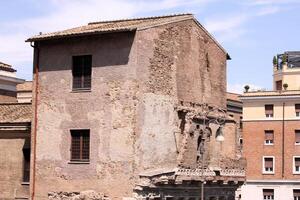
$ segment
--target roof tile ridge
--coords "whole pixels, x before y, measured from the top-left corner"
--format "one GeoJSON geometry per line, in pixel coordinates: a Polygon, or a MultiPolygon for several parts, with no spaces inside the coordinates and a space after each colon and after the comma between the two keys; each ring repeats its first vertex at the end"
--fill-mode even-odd
{"type": "Polygon", "coordinates": [[[144,17],[128,18],[112,20],[108,20],[92,22],[88,23],[88,25],[92,25],[104,23],[112,23],[117,22],[130,21],[143,20],[158,19],[162,18],[175,17],[185,16],[194,15],[190,13],[179,13],[177,14],[173,14],[157,16],[144,17]]]}

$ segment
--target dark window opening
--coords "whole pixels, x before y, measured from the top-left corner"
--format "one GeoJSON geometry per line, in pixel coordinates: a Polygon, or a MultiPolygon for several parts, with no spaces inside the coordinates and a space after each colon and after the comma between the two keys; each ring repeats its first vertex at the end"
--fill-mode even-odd
{"type": "Polygon", "coordinates": [[[273,158],[271,157],[268,157],[264,158],[264,171],[267,172],[274,172],[273,162],[273,158]]]}
{"type": "Polygon", "coordinates": [[[278,81],[276,81],[276,90],[281,91],[282,89],[282,80],[278,81]]]}
{"type": "Polygon", "coordinates": [[[267,118],[272,118],[274,114],[273,111],[273,105],[265,105],[265,114],[267,118]]]}
{"type": "Polygon", "coordinates": [[[300,144],[300,130],[295,130],[295,144],[300,144]]]}
{"type": "Polygon", "coordinates": [[[293,192],[294,200],[300,200],[300,189],[294,189],[293,192]]]}
{"type": "Polygon", "coordinates": [[[295,111],[296,117],[300,117],[300,104],[295,104],[295,111]]]}
{"type": "Polygon", "coordinates": [[[274,200],[274,190],[272,189],[263,189],[263,199],[266,200],[274,200]]]}
{"type": "Polygon", "coordinates": [[[30,178],[30,148],[24,148],[23,151],[23,182],[29,182],[30,178]]]}
{"type": "Polygon", "coordinates": [[[87,162],[89,161],[90,147],[90,130],[71,130],[71,138],[72,136],[71,145],[71,161],[83,161],[87,162]]]}
{"type": "Polygon", "coordinates": [[[294,172],[296,173],[300,173],[300,157],[295,157],[294,160],[294,172]]]}
{"type": "Polygon", "coordinates": [[[91,81],[92,63],[92,56],[90,55],[86,55],[82,56],[73,56],[73,66],[72,70],[73,80],[73,89],[90,89],[91,87],[91,81]]]}

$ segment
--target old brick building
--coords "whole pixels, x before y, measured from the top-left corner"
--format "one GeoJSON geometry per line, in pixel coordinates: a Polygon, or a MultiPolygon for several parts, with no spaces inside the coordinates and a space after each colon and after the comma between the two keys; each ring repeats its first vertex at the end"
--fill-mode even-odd
{"type": "Polygon", "coordinates": [[[253,91],[244,93],[241,97],[243,104],[243,121],[244,155],[247,160],[247,180],[246,184],[242,189],[242,200],[265,199],[285,200],[292,199],[300,199],[300,127],[300,65],[291,65],[291,61],[300,60],[300,51],[297,58],[295,51],[290,57],[290,52],[285,52],[286,61],[274,62],[274,87],[274,91],[253,91]]]}
{"type": "Polygon", "coordinates": [[[206,199],[234,199],[236,188],[244,182],[243,162],[236,154],[237,140],[236,122],[226,115],[226,62],[228,54],[191,14],[178,15],[100,22],[96,22],[80,27],[53,33],[38,35],[27,40],[34,46],[34,84],[33,93],[34,117],[32,129],[32,159],[30,188],[32,199],[59,199],[62,195],[74,198],[88,190],[103,194],[111,199],[131,198],[160,199],[199,199],[201,195],[201,183],[205,182],[204,193],[206,199]],[[224,142],[218,142],[215,138],[224,138],[224,142]]]}
{"type": "Polygon", "coordinates": [[[23,84],[24,80],[16,78],[15,70],[11,66],[0,62],[0,136],[0,200],[25,199],[29,198],[29,181],[30,159],[30,125],[32,113],[31,112],[31,103],[18,103],[17,87],[19,84],[23,84]]]}

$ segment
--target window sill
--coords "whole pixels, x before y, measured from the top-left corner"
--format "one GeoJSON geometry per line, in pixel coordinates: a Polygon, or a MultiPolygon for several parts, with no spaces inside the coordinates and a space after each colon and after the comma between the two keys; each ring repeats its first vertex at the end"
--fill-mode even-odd
{"type": "Polygon", "coordinates": [[[80,93],[87,92],[91,92],[91,88],[83,88],[81,89],[72,89],[71,93],[80,93]]]}
{"type": "Polygon", "coordinates": [[[264,172],[261,174],[266,175],[274,175],[276,173],[274,172],[264,172]]]}
{"type": "Polygon", "coordinates": [[[300,175],[300,172],[295,172],[294,170],[293,174],[296,175],[300,175]]]}
{"type": "Polygon", "coordinates": [[[274,146],[274,144],[270,144],[264,143],[265,146],[274,146]]]}
{"type": "Polygon", "coordinates": [[[68,164],[90,164],[90,161],[69,161],[68,164]]]}
{"type": "Polygon", "coordinates": [[[22,182],[21,185],[30,185],[30,182],[22,182]]]}
{"type": "Polygon", "coordinates": [[[296,146],[300,146],[300,143],[295,143],[296,146]]]}

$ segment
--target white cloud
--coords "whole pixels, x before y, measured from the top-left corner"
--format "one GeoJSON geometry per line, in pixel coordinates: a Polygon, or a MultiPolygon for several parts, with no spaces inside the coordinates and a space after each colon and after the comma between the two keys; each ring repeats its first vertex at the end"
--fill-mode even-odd
{"type": "Polygon", "coordinates": [[[280,7],[276,6],[269,6],[265,7],[258,11],[256,15],[259,16],[263,16],[277,13],[281,10],[280,7]]]}
{"type": "Polygon", "coordinates": [[[250,5],[268,5],[283,4],[298,3],[300,3],[300,1],[298,0],[251,0],[247,3],[250,5]]]}

